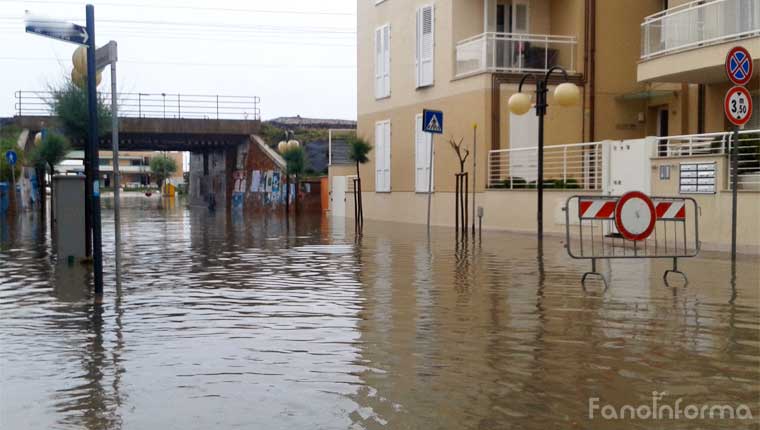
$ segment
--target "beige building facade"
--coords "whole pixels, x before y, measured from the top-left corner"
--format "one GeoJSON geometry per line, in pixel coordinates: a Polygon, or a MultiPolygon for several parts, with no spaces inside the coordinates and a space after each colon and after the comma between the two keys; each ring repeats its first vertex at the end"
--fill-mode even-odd
{"type": "MultiPolygon", "coordinates": [[[[537,121],[534,110],[523,116],[511,115],[506,106],[510,96],[517,92],[519,79],[526,74],[542,75],[553,66],[562,66],[581,91],[581,101],[573,107],[555,106],[552,90],[564,80],[558,72],[550,77],[545,132],[548,179],[577,182],[585,194],[610,192],[603,183],[602,142],[640,140],[647,136],[660,136],[647,168],[657,168],[656,158],[672,156],[667,137],[722,132],[731,129],[722,112],[723,96],[729,87],[723,67],[727,47],[737,43],[745,45],[755,58],[756,77],[747,85],[757,103],[760,71],[760,0],[719,0],[694,2],[647,0],[361,0],[357,7],[358,79],[358,134],[373,144],[370,162],[360,167],[365,218],[425,223],[426,214],[429,137],[421,131],[420,115],[425,108],[444,112],[444,134],[434,137],[432,224],[453,226],[455,177],[460,164],[448,141],[463,139],[463,147],[471,152],[466,165],[479,200],[476,205],[486,207],[485,226],[528,231],[535,220],[534,202],[512,224],[492,217],[535,200],[530,190],[511,190],[518,176],[527,183],[536,180],[534,162],[517,156],[537,145],[537,121]]],[[[558,203],[547,208],[544,219],[557,224],[547,231],[562,230],[558,203]]],[[[356,174],[353,166],[333,166],[330,170],[331,181],[356,174]]],[[[743,195],[755,212],[760,194],[743,195]]],[[[534,94],[533,80],[529,78],[522,91],[534,94]]],[[[758,114],[747,127],[760,129],[758,114]]],[[[652,174],[649,169],[635,174],[646,179],[652,174]]],[[[648,191],[669,190],[653,183],[648,191]]],[[[760,246],[760,240],[749,240],[747,247],[760,246]]],[[[346,213],[350,216],[353,210],[348,203],[346,213]]],[[[579,192],[554,190],[561,194],[579,192]]]]}
{"type": "MultiPolygon", "coordinates": [[[[640,23],[646,16],[659,10],[662,1],[521,0],[431,1],[370,0],[358,2],[358,134],[368,139],[377,150],[378,123],[389,124],[389,143],[380,142],[380,170],[388,170],[389,184],[383,184],[379,193],[409,193],[411,199],[426,189],[426,181],[421,181],[428,164],[420,154],[427,148],[418,130],[418,117],[424,108],[443,110],[445,116],[444,135],[435,138],[433,167],[435,192],[449,193],[454,191],[458,161],[447,141],[461,139],[480,169],[474,173],[477,191],[484,191],[489,150],[535,145],[533,120],[511,117],[506,107],[508,98],[517,91],[517,82],[524,73],[542,74],[552,65],[560,65],[568,71],[570,80],[581,87],[582,102],[571,108],[552,107],[552,89],[562,80],[556,73],[551,80],[545,137],[547,146],[605,139],[637,138],[646,135],[646,110],[642,103],[629,103],[619,97],[638,91],[643,85],[637,82],[636,69],[640,48],[640,23]],[[430,79],[420,85],[418,69],[424,49],[432,50],[430,79]],[[432,9],[430,23],[421,23],[420,16],[428,8],[432,9]],[[424,47],[426,36],[433,40],[432,47],[424,47]],[[378,85],[379,75],[387,82],[378,85]],[[424,25],[431,26],[428,37],[424,25]]],[[[378,163],[374,153],[370,163],[362,167],[363,191],[375,194],[378,163]]],[[[529,79],[524,91],[532,91],[534,87],[529,79]]],[[[348,168],[331,174],[351,174],[348,168]]],[[[388,197],[367,195],[367,199],[388,197]]]]}

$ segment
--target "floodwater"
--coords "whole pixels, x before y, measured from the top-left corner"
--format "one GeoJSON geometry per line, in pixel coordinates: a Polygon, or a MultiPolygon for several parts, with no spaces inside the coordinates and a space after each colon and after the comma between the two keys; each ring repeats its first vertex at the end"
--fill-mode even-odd
{"type": "Polygon", "coordinates": [[[590,264],[567,258],[559,237],[547,239],[543,258],[538,258],[533,236],[485,231],[481,240],[457,241],[451,229],[434,229],[430,241],[423,226],[367,222],[363,236],[356,239],[351,222],[305,217],[286,228],[281,219],[252,219],[140,198],[127,201],[122,213],[122,265],[118,280],[113,265],[113,211],[104,210],[105,292],[102,305],[96,305],[86,287],[89,277],[82,267],[56,264],[48,231],[30,214],[0,223],[0,429],[438,429],[693,429],[739,429],[760,427],[760,258],[744,256],[738,263],[736,283],[732,283],[726,254],[708,253],[680,263],[691,283],[669,289],[660,280],[668,261],[636,260],[601,264],[611,283],[606,292],[597,283],[584,292],[579,278],[590,264]],[[728,405],[745,419],[712,416],[672,419],[665,410],[658,421],[640,415],[620,420],[603,419],[598,408],[590,419],[590,403],[614,409],[652,405],[655,390],[661,405],[728,405]]]}

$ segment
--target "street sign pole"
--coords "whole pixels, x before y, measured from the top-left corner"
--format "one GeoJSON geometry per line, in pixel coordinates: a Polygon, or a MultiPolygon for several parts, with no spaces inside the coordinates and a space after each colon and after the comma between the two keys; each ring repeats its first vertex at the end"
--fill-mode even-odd
{"type": "Polygon", "coordinates": [[[89,112],[89,133],[90,171],[92,183],[91,208],[93,252],[95,294],[97,298],[103,295],[102,248],[100,198],[98,142],[99,144],[98,128],[96,74],[96,58],[94,12],[94,6],[89,4],[86,7],[86,28],[88,36],[87,41],[87,92],[89,112]]]}
{"type": "Polygon", "coordinates": [[[735,265],[737,249],[737,217],[738,195],[738,160],[739,130],[739,126],[734,126],[732,135],[731,160],[732,191],[732,230],[731,255],[733,271],[735,269],[735,265]]]}
{"type": "Polygon", "coordinates": [[[5,154],[6,161],[8,162],[11,171],[12,181],[10,190],[8,194],[13,196],[14,208],[17,204],[17,198],[15,174],[15,167],[17,160],[17,156],[16,152],[12,150],[8,150],[5,154]]]}
{"type": "MultiPolygon", "coordinates": [[[[111,74],[111,100],[112,122],[112,146],[113,166],[112,170],[114,195],[114,220],[115,252],[115,258],[116,272],[118,273],[120,265],[120,179],[119,156],[119,136],[117,94],[116,63],[115,57],[110,64],[111,74]]],[[[116,51],[116,42],[111,41],[108,46],[112,46],[114,55],[116,51]]]]}
{"type": "Polygon", "coordinates": [[[745,87],[752,77],[753,71],[753,63],[750,53],[743,46],[735,46],[728,52],[725,62],[725,68],[728,79],[736,86],[729,89],[724,99],[724,112],[729,121],[734,125],[731,140],[730,161],[732,192],[731,243],[732,276],[735,280],[737,248],[737,222],[739,177],[738,172],[739,165],[738,161],[739,153],[739,130],[751,119],[753,112],[753,107],[751,94],[745,87]]]}
{"type": "Polygon", "coordinates": [[[427,225],[428,233],[430,232],[431,224],[431,209],[432,187],[432,181],[433,177],[432,173],[433,169],[433,158],[434,138],[434,134],[431,133],[430,143],[429,160],[429,168],[428,185],[427,208],[427,225]]]}
{"type": "Polygon", "coordinates": [[[443,112],[440,111],[424,109],[423,112],[422,127],[422,131],[430,134],[429,166],[428,179],[427,215],[427,225],[428,233],[430,233],[431,223],[431,205],[433,185],[433,176],[434,134],[443,134],[443,112]]]}

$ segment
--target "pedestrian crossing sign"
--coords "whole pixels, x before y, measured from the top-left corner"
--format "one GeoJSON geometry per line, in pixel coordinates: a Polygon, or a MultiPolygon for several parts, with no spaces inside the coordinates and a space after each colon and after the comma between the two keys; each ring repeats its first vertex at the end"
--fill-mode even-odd
{"type": "Polygon", "coordinates": [[[423,131],[431,133],[442,134],[443,132],[443,112],[439,111],[425,109],[423,112],[423,131]]]}

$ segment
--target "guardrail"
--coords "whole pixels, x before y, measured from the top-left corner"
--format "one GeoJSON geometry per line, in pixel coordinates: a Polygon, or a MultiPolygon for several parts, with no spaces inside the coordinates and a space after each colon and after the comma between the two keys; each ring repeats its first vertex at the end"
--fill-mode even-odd
{"type": "MultiPolygon", "coordinates": [[[[602,190],[603,159],[602,142],[544,146],[544,188],[590,190],[602,190]]],[[[536,187],[538,147],[530,147],[489,151],[488,162],[488,188],[527,189],[536,187]]]]}
{"type": "Polygon", "coordinates": [[[698,0],[674,7],[646,17],[641,25],[642,44],[641,49],[641,59],[646,60],[657,56],[689,49],[700,46],[707,46],[745,37],[760,36],[760,0],[716,0],[710,1],[698,0]]]}
{"type": "Polygon", "coordinates": [[[544,72],[556,65],[562,66],[569,72],[574,72],[575,54],[577,43],[576,37],[569,36],[486,32],[461,41],[456,46],[456,76],[461,77],[484,72],[514,73],[529,72],[544,72]]]}
{"type": "MultiPolygon", "coordinates": [[[[729,162],[727,183],[733,188],[732,152],[733,144],[730,132],[662,137],[657,138],[656,152],[655,156],[659,158],[668,157],[683,157],[726,156],[729,162]]],[[[739,140],[737,148],[738,156],[738,177],[739,189],[750,190],[760,190],[760,129],[755,130],[744,130],[739,132],[739,140]]]]}
{"type": "MultiPolygon", "coordinates": [[[[119,117],[155,118],[216,119],[260,120],[260,98],[255,96],[207,95],[168,93],[117,93],[119,117]]],[[[53,91],[17,91],[14,95],[16,99],[14,109],[18,116],[52,116],[53,91]]],[[[110,100],[111,96],[110,92],[98,92],[99,96],[106,100],[110,100]]]]}

